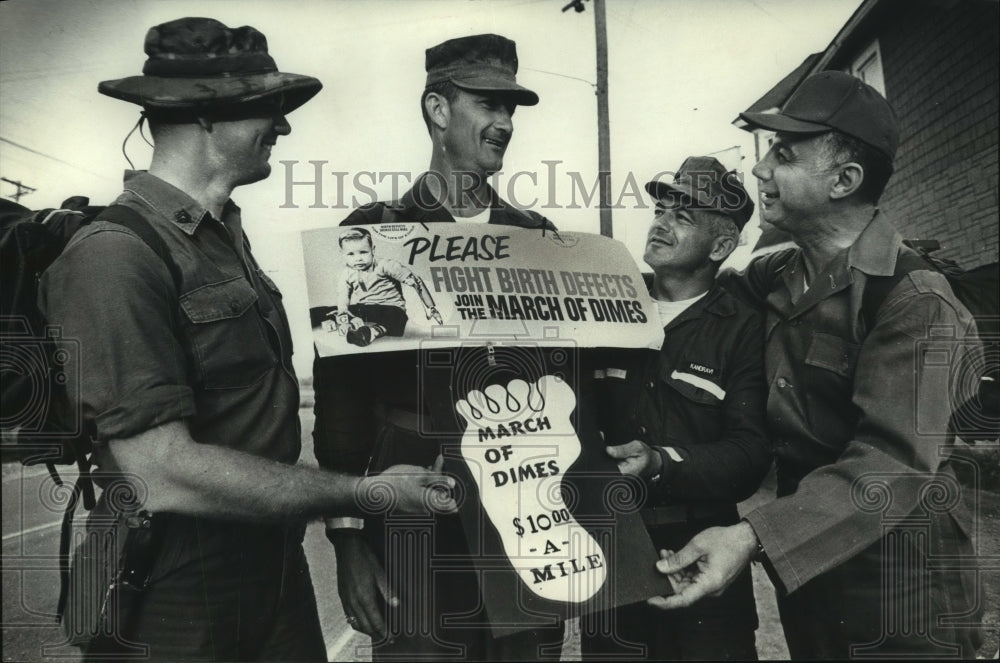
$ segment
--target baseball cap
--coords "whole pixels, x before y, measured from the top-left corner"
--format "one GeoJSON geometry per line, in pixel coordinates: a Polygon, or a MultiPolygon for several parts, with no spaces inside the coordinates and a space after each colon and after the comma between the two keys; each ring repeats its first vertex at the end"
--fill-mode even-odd
{"type": "Polygon", "coordinates": [[[518,64],[515,42],[497,34],[483,34],[452,39],[427,49],[425,55],[426,87],[438,82],[449,81],[461,89],[477,92],[499,92],[510,96],[517,104],[528,106],[537,104],[539,99],[536,93],[515,83],[518,64]]]}
{"type": "Polygon", "coordinates": [[[810,76],[803,81],[778,113],[744,112],[739,114],[742,119],[751,125],[774,131],[798,134],[815,134],[835,130],[858,139],[881,152],[891,160],[894,156],[899,142],[899,123],[891,106],[879,92],[856,77],[840,71],[824,71],[810,76]]]}
{"type": "Polygon", "coordinates": [[[657,200],[675,197],[681,197],[693,209],[704,209],[722,212],[730,216],[741,231],[752,215],[755,206],[735,171],[726,169],[716,158],[707,156],[693,156],[687,158],[675,174],[673,182],[651,181],[645,185],[646,191],[657,200]]]}

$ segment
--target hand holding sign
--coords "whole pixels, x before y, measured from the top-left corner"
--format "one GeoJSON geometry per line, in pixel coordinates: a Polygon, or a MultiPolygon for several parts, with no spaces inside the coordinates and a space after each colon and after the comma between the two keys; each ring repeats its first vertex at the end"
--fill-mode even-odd
{"type": "Polygon", "coordinates": [[[456,404],[456,409],[468,422],[462,441],[462,454],[478,484],[483,509],[499,533],[505,552],[524,584],[537,595],[548,600],[577,603],[585,601],[597,593],[605,582],[607,572],[605,555],[596,541],[573,517],[562,500],[558,482],[581,453],[580,441],[569,419],[577,400],[571,388],[560,379],[547,375],[531,385],[522,380],[514,380],[505,387],[493,385],[482,391],[472,391],[456,404]]]}

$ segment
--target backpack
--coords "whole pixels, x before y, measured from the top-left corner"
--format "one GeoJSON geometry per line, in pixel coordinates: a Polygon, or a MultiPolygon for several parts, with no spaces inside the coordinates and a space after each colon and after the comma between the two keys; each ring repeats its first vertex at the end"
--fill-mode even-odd
{"type": "Polygon", "coordinates": [[[961,268],[956,262],[930,255],[929,251],[937,248],[937,241],[926,247],[920,242],[903,241],[916,253],[902,252],[899,256],[892,276],[869,278],[862,300],[861,315],[867,330],[873,327],[879,309],[892,289],[911,271],[928,270],[939,272],[945,277],[957,299],[966,307],[975,319],[979,336],[985,350],[975,368],[979,374],[978,393],[953,410],[951,425],[955,433],[966,439],[997,438],[1000,434],[1000,356],[997,351],[997,344],[1000,337],[1000,266],[996,262],[968,270],[961,268]]]}
{"type": "Polygon", "coordinates": [[[132,231],[165,263],[175,283],[180,284],[180,273],[163,240],[143,217],[126,206],[89,207],[87,198],[73,199],[79,209],[47,209],[32,211],[6,200],[0,201],[0,328],[3,355],[2,410],[2,462],[17,460],[26,465],[45,464],[56,485],[63,485],[55,466],[76,464],[80,476],[71,493],[63,519],[60,552],[61,589],[58,612],[62,615],[68,578],[69,533],[76,507],[81,497],[87,511],[97,503],[90,471],[90,456],[95,430],[70,404],[69,390],[79,387],[70,383],[65,367],[79,358],[79,349],[72,339],[63,339],[57,327],[49,325],[37,305],[39,279],[41,275],[63,251],[74,234],[96,220],[114,223],[132,231]]]}

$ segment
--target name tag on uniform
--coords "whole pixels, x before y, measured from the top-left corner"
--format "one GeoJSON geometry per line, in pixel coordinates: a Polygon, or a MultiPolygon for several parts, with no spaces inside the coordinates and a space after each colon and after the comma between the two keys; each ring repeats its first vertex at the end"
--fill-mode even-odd
{"type": "Polygon", "coordinates": [[[682,381],[699,388],[711,394],[721,401],[725,399],[726,393],[721,387],[701,376],[675,370],[671,373],[671,378],[677,380],[682,381]]]}

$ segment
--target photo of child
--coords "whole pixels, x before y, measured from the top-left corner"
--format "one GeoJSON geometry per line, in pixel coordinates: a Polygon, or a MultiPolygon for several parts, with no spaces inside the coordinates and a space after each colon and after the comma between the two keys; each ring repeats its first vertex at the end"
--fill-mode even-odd
{"type": "Polygon", "coordinates": [[[368,229],[357,227],[341,231],[338,241],[345,267],[337,279],[337,306],[332,309],[322,323],[322,329],[328,333],[338,332],[350,344],[361,347],[367,346],[382,336],[403,336],[408,319],[402,285],[414,288],[424,308],[427,319],[433,319],[439,326],[443,321],[432,296],[422,279],[407,266],[394,259],[376,257],[373,239],[368,229]]]}

